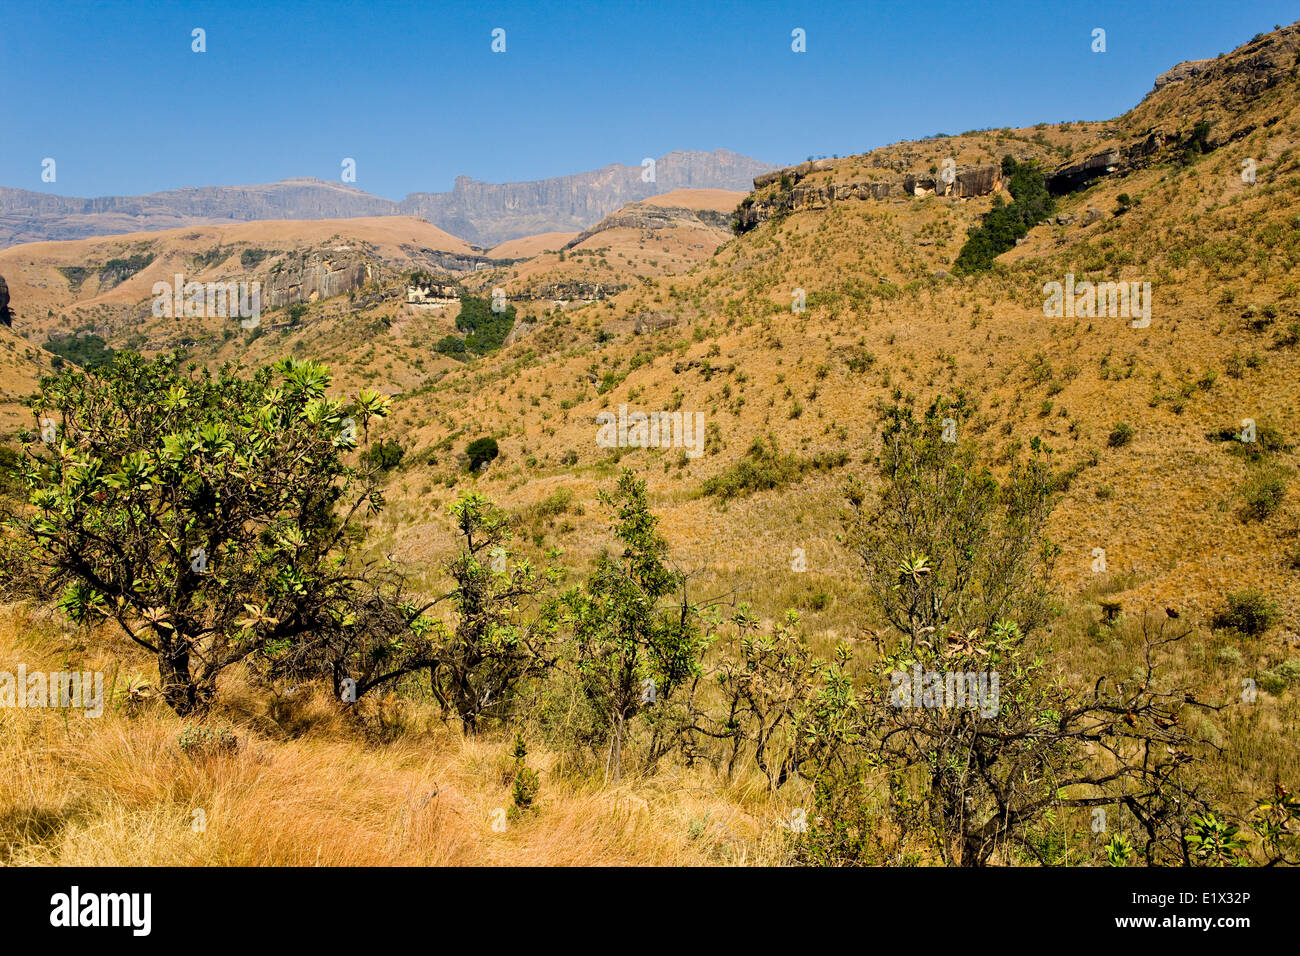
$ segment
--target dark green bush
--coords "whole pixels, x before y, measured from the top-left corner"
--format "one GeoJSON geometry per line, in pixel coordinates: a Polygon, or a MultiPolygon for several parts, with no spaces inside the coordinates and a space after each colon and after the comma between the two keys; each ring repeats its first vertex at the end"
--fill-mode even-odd
{"type": "Polygon", "coordinates": [[[493,460],[498,457],[499,453],[498,445],[495,439],[490,437],[482,437],[469,443],[466,448],[466,453],[469,459],[468,465],[469,471],[476,471],[484,464],[493,460]]]}
{"type": "Polygon", "coordinates": [[[1276,623],[1278,616],[1276,604],[1261,592],[1255,589],[1249,589],[1227,595],[1225,607],[1214,615],[1212,623],[1216,629],[1232,629],[1251,636],[1259,635],[1267,631],[1276,623]]]}
{"type": "Polygon", "coordinates": [[[50,338],[44,343],[44,348],[55,355],[84,369],[97,368],[108,364],[115,354],[113,349],[107,347],[104,339],[92,333],[81,335],[72,335],[50,338]]]}
{"type": "Polygon", "coordinates": [[[386,471],[396,467],[402,460],[406,450],[395,440],[386,439],[373,444],[362,456],[364,460],[386,471]]]}

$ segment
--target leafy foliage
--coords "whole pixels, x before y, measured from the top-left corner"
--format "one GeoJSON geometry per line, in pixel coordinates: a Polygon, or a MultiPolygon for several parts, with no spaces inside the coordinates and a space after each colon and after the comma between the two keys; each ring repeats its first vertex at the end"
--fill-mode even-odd
{"type": "Polygon", "coordinates": [[[354,428],[388,412],[389,399],[366,391],[350,403],[326,397],[329,373],[316,363],[286,360],[243,380],[228,366],[214,376],[165,356],[151,362],[126,352],[101,369],[43,378],[32,409],[58,423],[57,444],[28,444],[23,476],[31,508],[16,520],[16,527],[64,593],[58,604],[76,622],[113,618],[132,639],[158,657],[162,697],[182,716],[210,703],[219,673],[239,661],[273,660],[302,639],[353,627],[361,579],[346,565],[356,541],[356,515],[382,506],[382,496],[373,481],[343,459],[358,444],[354,428]]]}
{"type": "Polygon", "coordinates": [[[1214,615],[1213,622],[1214,627],[1233,629],[1249,636],[1256,636],[1269,630],[1278,620],[1277,605],[1258,589],[1248,589],[1228,594],[1224,607],[1214,615]]]}
{"type": "Polygon", "coordinates": [[[622,551],[602,553],[585,587],[564,594],[565,621],[571,627],[582,691],[606,720],[609,744],[607,767],[615,780],[620,776],[627,723],[647,708],[667,708],[677,689],[699,674],[706,641],[699,626],[698,612],[686,599],[684,575],[666,566],[668,543],[656,532],[657,518],[650,512],[645,482],[626,469],[620,476],[614,494],[602,493],[602,500],[615,516],[614,535],[622,551]]]}
{"type": "Polygon", "coordinates": [[[556,619],[548,607],[526,620],[524,610],[548,587],[560,582],[560,571],[553,568],[539,576],[528,561],[510,561],[508,516],[482,495],[467,492],[448,509],[462,538],[459,552],[445,569],[455,585],[449,596],[457,613],[453,626],[439,628],[432,651],[431,690],[443,708],[457,716],[468,733],[475,733],[486,715],[506,716],[514,690],[525,679],[543,674],[555,663],[551,647],[556,619]]]}
{"type": "Polygon", "coordinates": [[[499,349],[515,324],[516,312],[514,305],[508,305],[500,312],[493,312],[491,300],[473,296],[465,292],[461,297],[461,307],[456,319],[456,328],[465,333],[464,344],[466,351],[475,355],[483,355],[499,349]]]}

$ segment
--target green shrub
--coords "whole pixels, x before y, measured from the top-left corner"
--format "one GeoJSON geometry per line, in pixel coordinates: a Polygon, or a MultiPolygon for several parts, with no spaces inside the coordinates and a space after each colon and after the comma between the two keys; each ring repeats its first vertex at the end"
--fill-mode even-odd
{"type": "Polygon", "coordinates": [[[242,267],[246,269],[253,269],[272,253],[270,251],[258,248],[250,248],[242,251],[240,255],[240,262],[242,267]]]}
{"type": "Polygon", "coordinates": [[[464,344],[466,351],[476,355],[482,355],[499,349],[514,325],[516,314],[515,307],[511,305],[499,312],[493,312],[491,300],[463,294],[461,298],[461,306],[455,322],[457,329],[465,333],[464,344]]]}
{"type": "Polygon", "coordinates": [[[533,809],[536,798],[540,788],[540,781],[538,773],[525,765],[527,750],[521,734],[517,733],[513,753],[515,761],[512,790],[513,811],[520,813],[533,809]]]}
{"type": "Polygon", "coordinates": [[[1231,646],[1227,646],[1220,649],[1216,655],[1216,660],[1220,663],[1227,665],[1234,668],[1239,667],[1243,662],[1243,656],[1241,652],[1237,647],[1231,646]]]}
{"type": "Polygon", "coordinates": [[[462,360],[469,356],[464,340],[458,336],[448,334],[437,341],[433,347],[435,352],[462,360]]]}
{"type": "Polygon", "coordinates": [[[390,470],[398,465],[404,457],[405,449],[395,440],[381,440],[370,447],[363,455],[363,460],[368,462],[385,471],[390,470]]]}
{"type": "Polygon", "coordinates": [[[1280,694],[1287,688],[1287,682],[1277,672],[1266,670],[1258,673],[1257,682],[1259,688],[1264,690],[1271,694],[1276,695],[1280,694]]]}
{"type": "Polygon", "coordinates": [[[1281,473],[1275,470],[1256,471],[1242,486],[1241,494],[1245,504],[1246,519],[1265,520],[1279,511],[1286,496],[1287,484],[1281,473]]]}
{"type": "Polygon", "coordinates": [[[48,338],[43,347],[55,355],[84,369],[97,368],[108,364],[115,354],[113,349],[107,347],[104,339],[92,333],[48,338]]]}
{"type": "Polygon", "coordinates": [[[756,439],[745,455],[722,473],[706,480],[702,487],[704,494],[719,497],[725,500],[779,487],[798,481],[802,477],[803,463],[796,455],[780,453],[774,438],[764,441],[761,437],[756,439]]]}
{"type": "Polygon", "coordinates": [[[499,453],[498,445],[495,439],[490,437],[482,437],[469,443],[466,448],[466,454],[469,458],[468,467],[470,471],[476,471],[484,464],[490,462],[498,457],[499,453]]]}
{"type": "Polygon", "coordinates": [[[1135,433],[1135,429],[1127,423],[1121,422],[1115,426],[1108,436],[1108,445],[1113,448],[1117,448],[1122,447],[1130,443],[1135,433]]]}
{"type": "Polygon", "coordinates": [[[1276,668],[1276,673],[1289,684],[1295,684],[1300,683],[1300,657],[1293,657],[1284,662],[1276,668]]]}
{"type": "Polygon", "coordinates": [[[1246,635],[1254,636],[1264,633],[1276,623],[1278,617],[1277,606],[1261,592],[1255,589],[1249,589],[1229,594],[1224,608],[1216,613],[1212,622],[1215,628],[1236,630],[1246,635]]]}
{"type": "Polygon", "coordinates": [[[571,505],[573,496],[572,490],[566,487],[561,487],[554,491],[535,506],[535,513],[540,517],[555,517],[563,514],[568,511],[571,505]]]}

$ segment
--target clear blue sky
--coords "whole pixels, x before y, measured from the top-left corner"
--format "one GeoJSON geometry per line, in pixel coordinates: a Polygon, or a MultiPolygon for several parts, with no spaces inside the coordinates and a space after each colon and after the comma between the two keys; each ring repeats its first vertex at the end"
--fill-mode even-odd
{"type": "Polygon", "coordinates": [[[338,180],[343,157],[357,160],[357,187],[388,198],[448,189],[458,173],[493,182],[543,178],[685,149],[725,148],[776,163],[859,152],[897,140],[973,129],[1116,116],[1137,103],[1157,75],[1180,60],[1215,56],[1300,15],[1300,0],[1132,0],[1052,3],[1009,0],[734,2],[493,2],[127,3],[0,0],[0,185],[78,196],[139,193],[196,185],[261,183],[302,175],[338,180]],[[206,29],[207,53],[191,53],[191,29],[206,29]],[[791,52],[791,30],[806,29],[807,53],[791,52]],[[491,30],[506,29],[506,53],[491,53],[491,30]],[[57,160],[57,182],[41,182],[41,160],[57,160]],[[1106,53],[1092,53],[1092,30],[1106,29],[1106,53]]]}

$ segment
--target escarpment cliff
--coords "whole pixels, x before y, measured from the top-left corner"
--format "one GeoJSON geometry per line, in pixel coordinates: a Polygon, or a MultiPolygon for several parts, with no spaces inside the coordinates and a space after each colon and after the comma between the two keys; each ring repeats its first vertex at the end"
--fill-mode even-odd
{"type": "Polygon", "coordinates": [[[614,164],[577,174],[524,182],[488,183],[460,175],[449,193],[413,192],[400,202],[369,194],[355,186],[307,177],[259,185],[186,188],[136,196],[66,197],[0,186],[0,249],[19,243],[47,240],[64,240],[200,225],[232,224],[257,220],[312,220],[415,215],[484,248],[511,239],[553,231],[573,232],[584,229],[629,202],[680,189],[747,189],[752,178],[773,166],[727,150],[670,152],[645,165],[614,164]]]}
{"type": "Polygon", "coordinates": [[[678,189],[747,189],[754,176],[772,167],[724,149],[710,152],[674,151],[654,161],[653,167],[613,164],[589,172],[528,182],[493,184],[476,181],[466,176],[458,177],[451,193],[412,193],[400,205],[402,213],[420,216],[476,244],[489,247],[511,239],[553,231],[580,231],[627,204],[678,189]]]}

